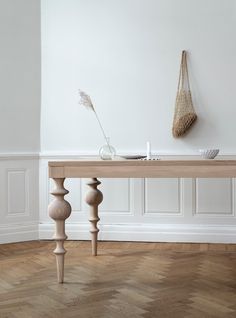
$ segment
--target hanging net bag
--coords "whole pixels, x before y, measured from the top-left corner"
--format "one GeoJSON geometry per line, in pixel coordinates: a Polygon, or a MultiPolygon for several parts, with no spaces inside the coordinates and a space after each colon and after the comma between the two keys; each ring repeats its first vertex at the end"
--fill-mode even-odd
{"type": "Polygon", "coordinates": [[[189,129],[196,120],[197,118],[193,105],[192,100],[189,81],[186,53],[186,51],[183,51],[182,54],[180,70],[176,100],[175,105],[175,110],[173,122],[172,133],[175,138],[183,136],[189,129]]]}

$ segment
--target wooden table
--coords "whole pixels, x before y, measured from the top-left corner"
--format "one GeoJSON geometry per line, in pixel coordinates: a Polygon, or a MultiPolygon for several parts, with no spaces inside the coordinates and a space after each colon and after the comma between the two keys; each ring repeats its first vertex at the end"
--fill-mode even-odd
{"type": "Polygon", "coordinates": [[[55,161],[49,162],[49,177],[53,179],[55,183],[55,188],[51,193],[54,197],[48,208],[50,217],[55,221],[56,225],[55,233],[53,238],[56,242],[56,247],[54,251],[56,256],[57,268],[58,282],[62,284],[64,277],[64,256],[66,252],[64,246],[64,242],[67,238],[65,231],[65,220],[71,215],[71,206],[63,197],[70,192],[64,188],[64,182],[65,178],[92,178],[88,183],[90,189],[86,197],[86,201],[90,208],[90,216],[92,240],[92,254],[97,256],[97,236],[98,232],[97,223],[99,221],[98,208],[103,199],[103,195],[101,191],[97,189],[98,185],[102,183],[96,178],[147,178],[177,178],[175,177],[187,178],[202,177],[207,178],[236,177],[236,156],[232,157],[226,156],[212,160],[205,160],[198,157],[184,156],[182,157],[164,157],[159,160],[152,161],[130,160],[119,160],[105,161],[97,159],[83,159],[75,161],[55,161]]]}

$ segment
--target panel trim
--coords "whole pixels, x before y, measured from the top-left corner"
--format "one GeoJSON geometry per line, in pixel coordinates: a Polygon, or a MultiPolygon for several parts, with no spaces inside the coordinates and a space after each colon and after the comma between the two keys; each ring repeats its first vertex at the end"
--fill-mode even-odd
{"type": "MultiPolygon", "coordinates": [[[[131,211],[131,183],[130,179],[132,178],[121,178],[123,179],[121,180],[126,179],[128,183],[128,195],[127,193],[128,200],[127,198],[128,204],[128,209],[126,210],[115,209],[109,210],[104,210],[100,208],[99,210],[99,214],[104,215],[108,215],[106,214],[112,215],[116,214],[123,215],[134,215],[134,213],[135,212],[131,211]]],[[[98,180],[102,179],[103,178],[98,178],[98,180]]]]}
{"type": "Polygon", "coordinates": [[[235,217],[235,209],[236,211],[235,204],[235,179],[233,178],[227,178],[225,179],[230,179],[231,190],[230,193],[230,203],[231,209],[230,213],[222,213],[224,212],[219,213],[215,213],[212,211],[207,212],[209,213],[199,212],[198,207],[198,191],[197,182],[199,178],[194,178],[193,180],[192,178],[193,194],[193,216],[196,217],[209,217],[226,218],[231,217],[229,218],[235,217]]]}
{"type": "Polygon", "coordinates": [[[142,189],[143,197],[143,216],[145,217],[149,217],[149,216],[153,217],[156,213],[157,216],[183,216],[183,205],[184,207],[183,200],[184,196],[183,189],[184,189],[183,178],[175,178],[173,179],[178,179],[178,209],[177,213],[176,211],[148,211],[147,208],[147,179],[149,178],[144,178],[143,181],[142,189]]]}
{"type": "Polygon", "coordinates": [[[29,194],[29,174],[28,169],[8,168],[6,169],[7,179],[6,177],[7,186],[6,184],[7,194],[7,212],[6,216],[7,218],[18,217],[26,217],[30,215],[30,211],[29,194]],[[10,200],[10,195],[9,183],[10,185],[9,178],[9,174],[13,172],[17,173],[19,172],[23,172],[24,174],[25,192],[24,194],[25,208],[24,212],[13,212],[13,214],[10,210],[11,203],[10,200]]]}

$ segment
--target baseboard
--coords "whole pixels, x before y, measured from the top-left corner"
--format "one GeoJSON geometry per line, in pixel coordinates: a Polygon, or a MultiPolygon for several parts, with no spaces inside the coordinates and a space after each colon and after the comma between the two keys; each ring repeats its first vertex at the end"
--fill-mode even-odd
{"type": "Polygon", "coordinates": [[[39,237],[38,232],[38,223],[30,223],[26,224],[21,224],[1,225],[0,228],[0,244],[16,242],[27,241],[34,240],[38,240],[39,237]]]}
{"type": "MultiPolygon", "coordinates": [[[[103,224],[99,226],[100,230],[99,235],[99,240],[130,241],[168,242],[180,242],[203,243],[236,243],[236,226],[202,225],[170,224],[172,225],[164,224],[160,225],[146,224],[119,224],[115,225],[103,224]]],[[[73,240],[90,240],[89,224],[85,223],[76,224],[70,223],[66,223],[66,234],[68,235],[68,239],[73,240]]],[[[39,224],[39,239],[51,239],[54,231],[54,223],[39,224]]]]}

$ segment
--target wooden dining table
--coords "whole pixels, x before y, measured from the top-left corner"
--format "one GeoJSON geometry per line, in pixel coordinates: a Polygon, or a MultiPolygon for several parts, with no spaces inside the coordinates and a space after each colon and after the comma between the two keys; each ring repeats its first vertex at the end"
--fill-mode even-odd
{"type": "Polygon", "coordinates": [[[54,179],[55,187],[51,193],[55,198],[49,205],[48,209],[50,217],[55,221],[55,233],[53,238],[56,242],[56,247],[54,251],[56,257],[58,282],[63,284],[64,278],[64,260],[66,251],[64,247],[64,242],[67,238],[65,231],[65,220],[71,215],[71,206],[69,202],[64,199],[64,196],[70,192],[64,187],[64,182],[66,178],[90,178],[88,183],[89,189],[85,199],[90,208],[90,215],[89,220],[91,224],[92,250],[92,255],[97,256],[97,237],[99,230],[97,226],[99,219],[98,207],[103,199],[103,193],[97,188],[101,183],[97,178],[228,178],[236,177],[236,156],[220,156],[215,159],[203,159],[199,156],[164,156],[156,160],[127,160],[123,159],[111,160],[102,160],[98,158],[81,158],[77,160],[59,161],[51,161],[48,163],[49,169],[49,178],[54,179]]]}

